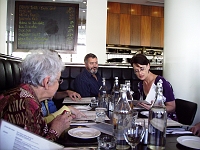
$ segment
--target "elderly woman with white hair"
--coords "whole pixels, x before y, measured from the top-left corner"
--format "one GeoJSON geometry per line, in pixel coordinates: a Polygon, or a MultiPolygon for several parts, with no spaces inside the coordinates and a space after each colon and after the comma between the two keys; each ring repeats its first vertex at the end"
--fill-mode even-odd
{"type": "Polygon", "coordinates": [[[31,132],[47,138],[48,139],[53,141],[57,139],[65,129],[69,128],[71,120],[78,115],[81,111],[74,111],[74,115],[70,113],[65,112],[53,119],[50,124],[47,125],[42,115],[41,108],[41,101],[45,100],[49,98],[53,97],[57,90],[59,85],[61,73],[64,67],[62,62],[57,53],[47,50],[41,50],[36,53],[33,53],[27,56],[25,60],[21,64],[21,85],[18,87],[7,92],[0,96],[0,117],[5,120],[16,125],[21,127],[31,132]]]}

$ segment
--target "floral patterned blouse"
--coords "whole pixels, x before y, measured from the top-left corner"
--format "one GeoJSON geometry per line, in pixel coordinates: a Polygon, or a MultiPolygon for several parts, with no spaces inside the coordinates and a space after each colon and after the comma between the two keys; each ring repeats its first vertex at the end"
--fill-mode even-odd
{"type": "Polygon", "coordinates": [[[35,93],[29,84],[21,84],[20,86],[5,93],[1,95],[0,96],[0,117],[5,120],[9,122],[19,126],[31,132],[44,137],[50,140],[54,141],[58,138],[54,132],[53,133],[51,129],[49,129],[42,115],[41,109],[41,105],[35,93]]]}

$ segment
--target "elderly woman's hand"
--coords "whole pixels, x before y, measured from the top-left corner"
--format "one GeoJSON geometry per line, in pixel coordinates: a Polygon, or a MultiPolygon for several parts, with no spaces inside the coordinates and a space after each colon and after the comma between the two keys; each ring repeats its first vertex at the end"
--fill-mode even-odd
{"type": "Polygon", "coordinates": [[[195,135],[200,136],[200,122],[198,123],[193,127],[189,130],[195,135]]]}
{"type": "Polygon", "coordinates": [[[68,106],[68,108],[69,108],[71,112],[74,116],[71,117],[76,118],[86,117],[86,115],[82,112],[75,108],[71,106],[68,106]]]}
{"type": "Polygon", "coordinates": [[[72,118],[72,114],[71,116],[70,112],[64,111],[66,112],[62,114],[57,116],[51,123],[51,125],[50,129],[51,129],[55,130],[58,134],[60,136],[64,130],[65,130],[70,127],[71,122],[72,118]]]}
{"type": "Polygon", "coordinates": [[[80,100],[81,99],[81,95],[76,92],[69,90],[66,91],[68,95],[72,100],[77,101],[75,100],[80,100]]]}

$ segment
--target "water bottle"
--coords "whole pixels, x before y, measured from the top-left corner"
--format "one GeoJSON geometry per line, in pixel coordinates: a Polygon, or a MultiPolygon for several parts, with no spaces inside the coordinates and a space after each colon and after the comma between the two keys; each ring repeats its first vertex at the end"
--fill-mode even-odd
{"type": "Polygon", "coordinates": [[[157,84],[155,100],[150,110],[149,111],[148,128],[148,148],[156,150],[160,150],[165,149],[166,137],[166,132],[167,118],[167,114],[166,109],[164,104],[165,98],[164,100],[163,93],[162,80],[159,80],[157,84]]]}
{"type": "Polygon", "coordinates": [[[98,107],[105,108],[106,108],[107,111],[108,109],[108,100],[107,89],[106,82],[105,78],[102,78],[102,83],[103,83],[99,90],[98,101],[98,107]]]}
{"type": "Polygon", "coordinates": [[[126,87],[127,91],[127,97],[129,104],[132,110],[134,106],[133,105],[133,96],[132,96],[134,92],[132,90],[131,92],[131,87],[130,80],[125,80],[126,87]]]}
{"type": "Polygon", "coordinates": [[[109,110],[112,111],[114,110],[115,106],[117,103],[119,99],[119,93],[120,87],[119,86],[118,77],[115,77],[115,79],[111,94],[111,98],[109,102],[109,110]]]}
{"type": "Polygon", "coordinates": [[[112,121],[114,126],[113,135],[115,136],[116,140],[116,149],[122,150],[127,149],[130,147],[126,142],[123,135],[124,130],[128,125],[130,121],[130,119],[132,115],[131,107],[130,106],[127,99],[126,88],[126,84],[122,85],[122,89],[120,91],[120,97],[117,104],[116,104],[115,108],[113,112],[113,121],[112,121]]]}

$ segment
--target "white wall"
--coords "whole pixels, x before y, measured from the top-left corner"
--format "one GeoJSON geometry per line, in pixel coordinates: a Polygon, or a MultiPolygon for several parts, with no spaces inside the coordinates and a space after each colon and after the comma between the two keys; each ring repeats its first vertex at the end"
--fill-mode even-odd
{"type": "Polygon", "coordinates": [[[6,29],[7,13],[7,0],[0,0],[0,23],[1,21],[0,26],[0,53],[7,54],[6,41],[6,29]]]}
{"type": "Polygon", "coordinates": [[[105,63],[107,58],[106,55],[106,30],[107,12],[107,0],[87,0],[87,12],[86,35],[86,52],[89,53],[91,52],[97,55],[99,64],[103,64],[105,63]]]}
{"type": "MultiPolygon", "coordinates": [[[[200,51],[200,44],[199,40],[200,30],[200,0],[166,0],[164,7],[164,11],[165,16],[164,17],[165,21],[164,28],[165,26],[164,35],[164,71],[163,73],[164,77],[170,81],[173,87],[176,98],[179,98],[195,102],[197,103],[200,109],[200,80],[199,81],[200,73],[200,61],[199,57],[200,51]]],[[[193,123],[200,122],[200,110],[199,108],[193,123]]]]}

